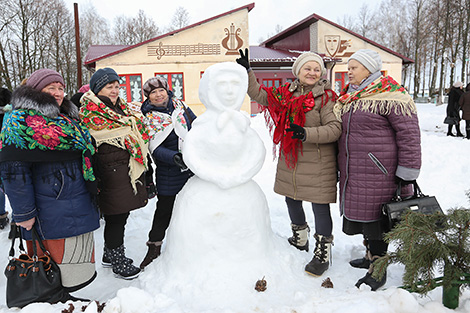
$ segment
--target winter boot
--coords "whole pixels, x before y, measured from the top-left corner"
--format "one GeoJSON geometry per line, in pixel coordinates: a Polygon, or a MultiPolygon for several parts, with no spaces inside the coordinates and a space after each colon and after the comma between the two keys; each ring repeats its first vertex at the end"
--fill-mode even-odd
{"type": "Polygon", "coordinates": [[[140,265],[140,269],[142,269],[142,270],[160,255],[161,249],[162,241],[152,242],[148,241],[146,244],[148,247],[148,251],[140,265]]]}
{"type": "Polygon", "coordinates": [[[450,136],[455,137],[455,136],[452,132],[453,125],[448,125],[448,129],[447,136],[450,136]]]}
{"type": "MultiPolygon", "coordinates": [[[[104,247],[103,251],[102,262],[102,266],[105,268],[111,268],[112,266],[110,254],[111,249],[104,247]]],[[[133,260],[124,256],[131,265],[133,262],[133,260]]]]}
{"type": "Polygon", "coordinates": [[[104,248],[108,250],[107,252],[109,257],[111,261],[113,273],[119,278],[125,279],[129,280],[138,277],[140,272],[140,268],[132,265],[132,262],[128,261],[131,260],[125,256],[124,249],[125,251],[124,245],[121,245],[120,247],[113,249],[104,248]]]}
{"type": "Polygon", "coordinates": [[[9,221],[8,212],[3,213],[5,214],[0,215],[0,230],[3,230],[9,223],[9,221]]]}
{"type": "Polygon", "coordinates": [[[314,237],[316,241],[314,255],[311,261],[306,265],[305,270],[308,274],[315,276],[321,276],[329,267],[330,262],[329,261],[331,257],[331,247],[333,243],[333,235],[327,236],[320,235],[315,233],[314,237]]]}
{"type": "Polygon", "coordinates": [[[352,267],[358,268],[362,268],[367,269],[370,267],[369,250],[368,244],[367,240],[364,240],[363,243],[366,248],[366,253],[364,257],[362,258],[352,260],[349,262],[352,267]]]}
{"type": "Polygon", "coordinates": [[[468,139],[469,141],[470,137],[470,130],[468,129],[466,129],[466,136],[467,134],[466,139],[468,139]]]}
{"type": "Polygon", "coordinates": [[[358,282],[354,285],[358,288],[364,283],[369,286],[370,286],[372,291],[376,291],[379,288],[385,285],[387,277],[387,275],[386,270],[383,276],[380,280],[376,280],[372,275],[372,274],[374,270],[374,261],[380,257],[378,256],[370,256],[371,262],[370,266],[368,271],[364,277],[358,280],[358,282]]]}
{"type": "Polygon", "coordinates": [[[302,225],[291,224],[292,232],[293,232],[293,236],[288,238],[288,242],[299,250],[308,252],[309,248],[309,242],[308,238],[309,238],[310,229],[307,223],[306,223],[302,225]]]}

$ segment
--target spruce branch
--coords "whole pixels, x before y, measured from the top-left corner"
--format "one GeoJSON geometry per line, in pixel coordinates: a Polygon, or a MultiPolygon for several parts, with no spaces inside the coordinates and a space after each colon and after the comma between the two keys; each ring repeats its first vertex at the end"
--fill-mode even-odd
{"type": "Polygon", "coordinates": [[[379,279],[384,275],[387,266],[393,263],[401,263],[406,267],[403,276],[404,289],[424,294],[439,286],[448,287],[455,284],[470,288],[470,210],[463,208],[456,209],[450,209],[447,215],[438,214],[428,215],[410,211],[404,215],[402,221],[391,230],[385,237],[386,241],[396,245],[396,250],[375,261],[373,277],[379,279]],[[442,273],[443,277],[436,278],[436,272],[442,273]]]}

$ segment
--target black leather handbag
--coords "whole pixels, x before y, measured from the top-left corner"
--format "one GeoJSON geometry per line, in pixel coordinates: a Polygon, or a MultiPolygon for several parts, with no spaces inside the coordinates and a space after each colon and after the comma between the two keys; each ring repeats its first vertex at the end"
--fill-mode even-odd
{"type": "Polygon", "coordinates": [[[391,201],[382,205],[382,212],[385,220],[385,224],[388,228],[387,231],[393,228],[398,223],[402,220],[402,215],[409,211],[417,212],[429,215],[438,212],[444,214],[437,200],[434,196],[428,196],[423,194],[416,181],[413,182],[414,195],[404,198],[401,197],[401,190],[402,186],[400,181],[397,186],[397,189],[395,195],[391,201]]]}
{"type": "Polygon", "coordinates": [[[19,233],[20,242],[19,247],[21,255],[15,259],[15,252],[14,247],[16,236],[13,236],[11,248],[9,254],[10,260],[4,272],[7,279],[6,288],[6,300],[8,308],[17,307],[21,308],[31,303],[38,302],[46,302],[51,303],[64,302],[69,298],[69,294],[64,290],[61,281],[60,269],[51,257],[49,252],[45,248],[43,243],[34,227],[32,228],[33,254],[31,257],[25,253],[20,230],[16,226],[14,231],[19,233]],[[36,242],[46,255],[38,257],[37,251],[36,242]]]}

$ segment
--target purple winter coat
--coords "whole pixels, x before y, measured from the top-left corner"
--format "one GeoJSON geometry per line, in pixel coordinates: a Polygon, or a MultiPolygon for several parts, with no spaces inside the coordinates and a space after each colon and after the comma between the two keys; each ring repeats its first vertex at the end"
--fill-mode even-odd
{"type": "MultiPolygon", "coordinates": [[[[340,172],[340,211],[350,221],[371,222],[380,220],[382,204],[391,200],[396,190],[395,175],[407,180],[413,180],[417,178],[421,164],[420,131],[417,116],[414,112],[411,116],[398,114],[393,109],[386,115],[360,110],[351,109],[342,115],[342,134],[338,142],[339,148],[338,160],[340,172]]],[[[406,186],[402,191],[402,195],[412,194],[411,186],[406,186]]]]}

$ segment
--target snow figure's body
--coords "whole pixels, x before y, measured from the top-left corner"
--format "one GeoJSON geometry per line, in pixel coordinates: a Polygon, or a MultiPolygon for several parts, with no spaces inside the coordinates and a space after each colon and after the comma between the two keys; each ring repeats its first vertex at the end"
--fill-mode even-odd
{"type": "MultiPolygon", "coordinates": [[[[196,306],[211,308],[232,307],[241,301],[246,303],[264,296],[254,289],[256,282],[264,277],[267,282],[267,292],[273,292],[284,283],[269,278],[276,272],[285,272],[288,280],[295,279],[289,268],[290,254],[281,255],[280,250],[289,248],[286,240],[281,239],[272,232],[268,206],[263,192],[253,178],[262,167],[265,157],[265,148],[257,133],[250,126],[250,119],[240,109],[247,90],[248,80],[246,69],[235,63],[221,63],[208,67],[200,82],[199,97],[208,110],[198,117],[184,139],[183,152],[185,162],[195,176],[190,179],[177,196],[173,213],[162,254],[147,271],[156,271],[156,276],[144,276],[143,281],[148,289],[160,286],[163,292],[182,298],[196,306]],[[220,289],[220,281],[224,281],[226,288],[220,289]]],[[[301,268],[297,273],[302,274],[301,268]]]]}

